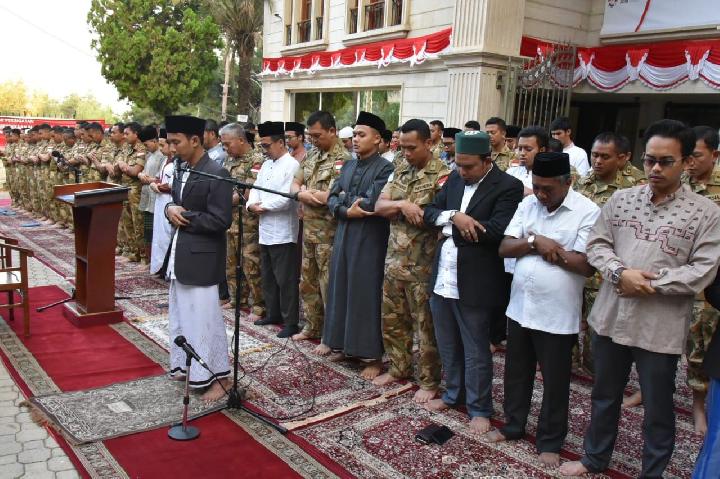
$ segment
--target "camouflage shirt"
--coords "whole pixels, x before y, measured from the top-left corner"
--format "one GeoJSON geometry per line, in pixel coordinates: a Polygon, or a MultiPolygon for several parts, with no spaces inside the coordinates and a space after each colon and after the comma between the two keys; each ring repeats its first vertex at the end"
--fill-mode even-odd
{"type": "MultiPolygon", "coordinates": [[[[586,176],[577,182],[573,182],[573,188],[594,202],[598,207],[602,208],[616,191],[627,188],[646,183],[644,175],[641,177],[634,176],[632,171],[626,166],[624,169],[617,172],[614,182],[610,184],[602,182],[595,174],[593,170],[586,176]]],[[[600,273],[596,272],[593,276],[589,277],[586,281],[585,287],[589,289],[599,290],[602,279],[600,273]]]]}
{"type": "Polygon", "coordinates": [[[491,157],[492,161],[494,161],[501,171],[506,171],[511,165],[515,156],[514,152],[505,145],[501,152],[492,152],[491,157]]]}
{"type": "MultiPolygon", "coordinates": [[[[400,215],[391,221],[390,232],[385,264],[385,278],[414,282],[424,282],[429,280],[436,248],[438,244],[437,230],[431,228],[414,226],[405,221],[404,216],[400,215]]],[[[406,162],[396,170],[381,192],[387,195],[391,201],[407,200],[423,208],[432,202],[452,171],[440,160],[434,157],[424,168],[420,170],[406,162]]]]}
{"type": "Polygon", "coordinates": [[[693,192],[708,198],[720,206],[720,167],[714,167],[710,180],[704,183],[699,183],[689,176],[687,181],[693,192]]]}
{"type": "Polygon", "coordinates": [[[442,153],[444,150],[444,144],[441,140],[438,143],[432,146],[431,150],[435,158],[438,159],[440,158],[442,153]]]}
{"type": "MultiPolygon", "coordinates": [[[[223,166],[230,174],[235,179],[244,183],[253,184],[257,178],[259,171],[266,158],[255,149],[251,149],[244,155],[238,158],[227,156],[223,166]]],[[[243,213],[243,235],[246,239],[249,237],[257,237],[259,225],[259,216],[246,210],[243,213]]],[[[233,234],[236,234],[238,230],[238,215],[234,208],[233,215],[233,222],[229,231],[233,234]]]]}
{"type": "MultiPolygon", "coordinates": [[[[146,160],[146,150],[145,145],[138,141],[133,145],[127,144],[121,153],[122,157],[118,154],[118,161],[121,160],[127,163],[130,168],[139,165],[144,167],[146,160]]],[[[141,185],[140,180],[135,176],[130,176],[122,173],[121,183],[122,185],[135,186],[140,187],[141,185]]]]}
{"type": "MultiPolygon", "coordinates": [[[[344,163],[350,159],[350,153],[344,146],[341,140],[337,139],[335,144],[327,153],[314,146],[308,153],[301,169],[296,173],[296,177],[306,188],[321,191],[329,191],[332,182],[337,178],[344,163]]],[[[336,222],[327,206],[314,207],[303,203],[303,241],[315,244],[332,244],[334,239],[336,222]]]]}

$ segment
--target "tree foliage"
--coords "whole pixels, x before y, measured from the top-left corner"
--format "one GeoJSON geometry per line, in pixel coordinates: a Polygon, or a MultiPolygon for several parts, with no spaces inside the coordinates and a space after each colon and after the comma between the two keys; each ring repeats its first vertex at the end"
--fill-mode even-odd
{"type": "Polygon", "coordinates": [[[159,115],[174,113],[180,106],[197,102],[203,99],[213,79],[213,73],[218,64],[217,49],[221,47],[219,28],[211,17],[200,12],[200,0],[181,1],[161,0],[92,0],[87,21],[96,37],[92,44],[98,55],[104,77],[116,87],[122,98],[127,98],[140,108],[149,108],[159,115]]]}

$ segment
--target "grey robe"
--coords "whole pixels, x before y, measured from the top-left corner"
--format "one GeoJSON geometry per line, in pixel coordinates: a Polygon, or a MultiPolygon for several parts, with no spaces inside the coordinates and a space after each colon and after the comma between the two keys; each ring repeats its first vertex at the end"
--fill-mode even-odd
{"type": "Polygon", "coordinates": [[[389,220],[375,216],[357,219],[347,219],[347,210],[357,198],[362,198],[360,205],[365,211],[373,211],[377,200],[386,182],[393,171],[393,165],[376,154],[366,160],[351,160],[344,163],[340,174],[331,188],[328,200],[329,210],[338,221],[331,260],[326,311],[323,333],[323,343],[335,350],[342,350],[346,355],[364,358],[381,359],[383,352],[381,317],[382,288],[385,258],[389,233],[389,220]]]}

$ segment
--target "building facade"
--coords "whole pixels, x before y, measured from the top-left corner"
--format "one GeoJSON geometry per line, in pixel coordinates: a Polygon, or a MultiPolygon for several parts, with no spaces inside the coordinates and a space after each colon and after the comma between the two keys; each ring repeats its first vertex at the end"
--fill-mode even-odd
{"type": "Polygon", "coordinates": [[[320,108],[334,112],[341,127],[351,124],[359,110],[368,110],[383,116],[391,128],[411,118],[440,119],[448,126],[461,127],[468,119],[483,121],[494,114],[513,118],[513,102],[505,98],[516,93],[508,84],[511,68],[534,56],[540,56],[555,44],[570,44],[577,47],[577,61],[569,111],[577,133],[576,143],[587,148],[595,132],[616,129],[636,141],[649,123],[664,116],[720,127],[720,42],[718,9],[711,9],[707,0],[683,0],[684,9],[677,12],[675,0],[448,0],[269,0],[265,6],[262,120],[304,121],[310,112],[320,108]]]}

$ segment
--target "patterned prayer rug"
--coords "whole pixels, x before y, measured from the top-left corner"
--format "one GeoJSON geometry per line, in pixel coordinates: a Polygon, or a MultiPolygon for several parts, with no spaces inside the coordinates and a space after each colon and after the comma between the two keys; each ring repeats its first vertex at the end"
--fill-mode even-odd
{"type": "MultiPolygon", "coordinates": [[[[103,440],[158,428],[164,426],[181,422],[183,411],[184,382],[172,380],[164,375],[123,382],[100,388],[37,396],[31,398],[27,401],[32,405],[31,412],[58,430],[73,444],[81,444],[103,440]]],[[[193,392],[190,396],[188,415],[191,420],[225,407],[224,399],[207,404],[200,399],[200,394],[193,392]]]]}

